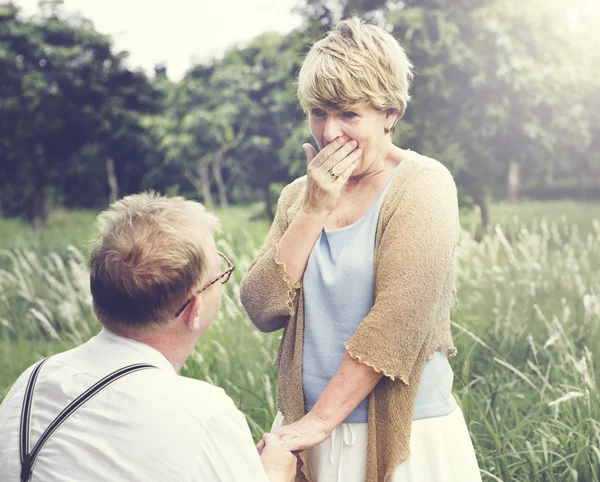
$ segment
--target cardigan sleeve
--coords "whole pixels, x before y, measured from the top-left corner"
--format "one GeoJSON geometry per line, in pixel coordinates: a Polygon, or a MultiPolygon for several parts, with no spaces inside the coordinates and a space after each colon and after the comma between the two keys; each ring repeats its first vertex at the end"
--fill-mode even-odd
{"type": "Polygon", "coordinates": [[[450,173],[441,166],[435,169],[427,168],[418,171],[408,183],[402,197],[395,205],[394,210],[383,230],[375,253],[374,294],[374,305],[345,346],[352,357],[392,379],[398,378],[407,384],[418,355],[434,326],[439,312],[439,305],[454,294],[445,292],[454,288],[446,282],[449,276],[454,276],[454,251],[459,235],[458,206],[456,187],[450,173]]]}
{"type": "Polygon", "coordinates": [[[289,275],[283,262],[279,261],[277,245],[289,225],[287,217],[287,211],[297,196],[300,190],[300,183],[294,182],[284,188],[279,199],[275,217],[266,240],[248,269],[242,280],[240,287],[240,296],[242,304],[254,325],[263,332],[271,332],[283,328],[294,311],[294,308],[301,282],[292,287],[289,284],[289,275]]]}

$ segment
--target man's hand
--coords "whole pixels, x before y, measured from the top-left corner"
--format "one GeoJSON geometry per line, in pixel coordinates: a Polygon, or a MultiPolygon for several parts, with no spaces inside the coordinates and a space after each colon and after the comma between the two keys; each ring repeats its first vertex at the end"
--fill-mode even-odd
{"type": "Polygon", "coordinates": [[[282,443],[276,435],[267,432],[257,446],[264,469],[270,482],[294,482],[296,474],[297,464],[297,460],[296,456],[282,446],[282,443]]]}
{"type": "Polygon", "coordinates": [[[290,451],[297,451],[311,448],[323,442],[331,435],[332,427],[330,428],[326,422],[322,419],[310,412],[298,421],[287,426],[284,426],[274,432],[280,439],[284,448],[290,451]]]}

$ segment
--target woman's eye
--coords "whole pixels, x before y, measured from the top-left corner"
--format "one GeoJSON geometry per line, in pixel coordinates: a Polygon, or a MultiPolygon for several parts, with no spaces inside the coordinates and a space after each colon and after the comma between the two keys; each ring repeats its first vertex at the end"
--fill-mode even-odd
{"type": "Polygon", "coordinates": [[[340,115],[345,118],[350,119],[357,117],[357,115],[355,112],[347,111],[348,112],[344,112],[340,115]]]}
{"type": "Polygon", "coordinates": [[[324,110],[320,109],[312,109],[311,114],[312,116],[317,117],[322,117],[326,116],[326,112],[324,110]]]}

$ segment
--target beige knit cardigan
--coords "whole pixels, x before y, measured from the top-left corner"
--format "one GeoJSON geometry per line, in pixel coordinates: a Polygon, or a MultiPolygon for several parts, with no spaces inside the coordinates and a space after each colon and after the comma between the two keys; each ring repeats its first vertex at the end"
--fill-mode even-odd
{"type": "MultiPolygon", "coordinates": [[[[455,184],[449,171],[439,162],[410,151],[403,151],[403,159],[382,204],[377,229],[374,254],[374,306],[345,346],[352,357],[385,375],[369,395],[368,430],[367,482],[384,482],[409,455],[412,416],[419,383],[425,362],[438,349],[450,355],[456,354],[450,331],[450,310],[455,300],[454,250],[459,236],[458,204],[455,184]]],[[[274,221],[264,244],[242,280],[241,300],[253,323],[261,330],[267,332],[285,328],[275,364],[279,367],[278,405],[287,426],[305,415],[302,385],[302,361],[304,318],[302,281],[290,288],[285,267],[278,259],[277,243],[302,205],[307,178],[302,176],[282,191],[274,221]]],[[[311,480],[305,452],[301,452],[298,480],[311,480]]]]}

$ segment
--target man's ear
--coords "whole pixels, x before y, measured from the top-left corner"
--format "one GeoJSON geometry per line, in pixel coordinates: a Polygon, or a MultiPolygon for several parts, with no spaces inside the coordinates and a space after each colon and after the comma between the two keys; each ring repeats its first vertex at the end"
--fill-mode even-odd
{"type": "Polygon", "coordinates": [[[200,308],[200,294],[194,296],[188,305],[184,310],[179,316],[178,319],[183,323],[191,330],[195,331],[200,328],[200,322],[197,315],[200,308]]]}

